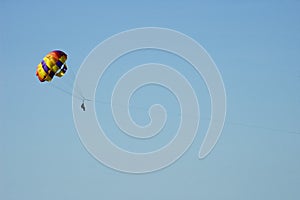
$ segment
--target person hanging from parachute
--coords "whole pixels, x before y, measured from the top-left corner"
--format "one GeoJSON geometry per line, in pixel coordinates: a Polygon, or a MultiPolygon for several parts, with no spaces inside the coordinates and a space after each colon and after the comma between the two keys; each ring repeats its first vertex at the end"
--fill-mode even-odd
{"type": "MultiPolygon", "coordinates": [[[[66,64],[67,57],[66,53],[60,50],[54,50],[47,54],[43,59],[38,65],[36,71],[36,75],[38,78],[40,82],[51,82],[54,77],[54,76],[59,77],[63,77],[65,74],[68,68],[66,64]]],[[[82,101],[81,107],[84,112],[85,110],[85,106],[84,101],[85,99],[86,98],[82,97],[83,103],[82,101]]]]}
{"type": "Polygon", "coordinates": [[[85,111],[85,106],[84,101],[83,99],[81,106],[82,110],[85,111]]]}

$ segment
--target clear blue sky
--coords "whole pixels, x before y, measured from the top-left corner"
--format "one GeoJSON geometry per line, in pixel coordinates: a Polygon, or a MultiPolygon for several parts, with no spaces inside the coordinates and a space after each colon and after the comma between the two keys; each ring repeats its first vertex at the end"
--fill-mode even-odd
{"type": "MultiPolygon", "coordinates": [[[[35,200],[72,199],[142,199],[146,200],[161,199],[231,199],[265,199],[276,200],[300,198],[300,92],[300,68],[299,63],[300,41],[300,1],[295,0],[281,1],[187,1],[180,3],[172,1],[136,1],[103,3],[99,1],[85,1],[81,3],[74,1],[13,1],[5,0],[0,2],[0,56],[1,60],[0,95],[0,199],[14,200],[21,199],[35,200]],[[201,78],[194,77],[193,71],[182,72],[196,85],[203,118],[198,135],[191,147],[179,160],[169,167],[157,172],[141,175],[135,175],[118,172],[106,167],[97,161],[85,150],[77,134],[72,117],[71,97],[46,84],[40,84],[35,75],[36,66],[46,53],[54,49],[63,49],[69,54],[68,63],[75,73],[89,52],[102,41],[112,35],[128,29],[146,26],[155,26],[169,28],[182,32],[191,37],[204,46],[216,63],[222,75],[226,89],[228,103],[227,120],[221,138],[211,154],[203,160],[198,160],[197,155],[207,124],[205,117],[209,117],[209,101],[207,92],[201,84],[201,78]]],[[[135,97],[138,104],[144,106],[157,101],[153,96],[160,96],[162,102],[172,102],[168,109],[173,110],[173,97],[158,88],[157,95],[150,95],[155,90],[147,87],[144,92],[137,93],[135,97]]],[[[142,52],[128,58],[133,64],[139,64],[151,57],[169,64],[181,63],[174,58],[155,52],[142,52]]],[[[98,118],[103,118],[107,129],[114,129],[109,110],[98,104],[98,118]]],[[[108,82],[98,87],[105,91],[110,89],[110,76],[116,75],[122,72],[115,66],[105,75],[108,82]]],[[[141,124],[147,122],[145,115],[135,111],[132,116],[141,124]]],[[[125,148],[131,147],[126,138],[113,138],[125,148]]],[[[173,122],[179,121],[172,117],[166,127],[174,130],[173,122]]],[[[105,92],[101,92],[97,97],[105,99],[105,92]]],[[[154,148],[150,145],[145,145],[145,151],[154,148]]],[[[163,143],[168,141],[168,136],[161,138],[163,143]]],[[[161,143],[153,142],[154,147],[161,143]]],[[[64,78],[71,78],[70,73],[64,78]]]]}

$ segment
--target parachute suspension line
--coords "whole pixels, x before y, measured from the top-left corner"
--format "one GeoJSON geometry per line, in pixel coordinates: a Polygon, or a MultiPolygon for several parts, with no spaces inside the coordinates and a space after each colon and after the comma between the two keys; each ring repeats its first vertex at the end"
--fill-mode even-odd
{"type": "MultiPolygon", "coordinates": [[[[75,82],[74,85],[74,90],[77,91],[80,96],[85,99],[85,98],[81,89],[77,83],[75,82]]],[[[72,78],[74,81],[76,80],[76,76],[75,72],[71,69],[68,70],[72,73],[70,73],[72,77],[72,78]]]]}
{"type": "Polygon", "coordinates": [[[67,90],[54,84],[55,83],[50,82],[50,84],[49,85],[54,88],[64,93],[73,97],[82,101],[81,108],[84,112],[86,110],[85,103],[85,101],[93,101],[90,99],[88,99],[83,96],[79,95],[81,94],[78,95],[75,93],[70,92],[67,90]]]}
{"type": "Polygon", "coordinates": [[[83,96],[80,91],[78,91],[74,85],[74,80],[73,78],[68,76],[69,75],[65,75],[63,82],[62,80],[62,84],[63,84],[68,88],[71,90],[72,87],[73,91],[73,95],[74,93],[78,96],[81,96],[83,99],[83,96]],[[74,90],[73,88],[74,86],[74,90]]]}
{"type": "Polygon", "coordinates": [[[51,82],[50,83],[49,85],[54,88],[66,94],[74,97],[75,98],[80,99],[78,100],[83,100],[84,98],[75,94],[73,94],[73,93],[68,91],[63,88],[58,86],[51,82]]]}

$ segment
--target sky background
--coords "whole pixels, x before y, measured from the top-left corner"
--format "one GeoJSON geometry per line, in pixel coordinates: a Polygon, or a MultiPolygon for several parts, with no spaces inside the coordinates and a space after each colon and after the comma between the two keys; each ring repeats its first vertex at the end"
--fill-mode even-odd
{"type": "MultiPolygon", "coordinates": [[[[272,200],[291,199],[300,199],[300,173],[300,68],[299,63],[300,41],[300,1],[295,0],[281,1],[187,1],[181,3],[172,1],[112,1],[108,2],[96,1],[85,1],[81,4],[74,1],[18,1],[0,0],[0,56],[1,60],[0,95],[0,199],[14,200],[19,199],[42,200],[65,199],[202,199],[268,199],[272,200]],[[97,100],[108,102],[113,84],[124,72],[136,65],[154,61],[172,66],[186,76],[197,92],[201,111],[200,127],[196,139],[187,152],[171,166],[157,172],[139,175],[118,172],[103,165],[92,157],[85,149],[79,138],[73,121],[71,96],[46,83],[40,83],[35,75],[36,66],[49,51],[62,48],[68,55],[68,65],[71,70],[61,79],[53,79],[53,84],[72,91],[69,81],[75,80],[71,72],[76,73],[85,58],[94,47],[110,36],[129,29],[148,26],[170,28],[181,32],[193,38],[206,49],[217,65],[223,78],[227,95],[227,116],[225,126],[219,141],[209,156],[202,160],[198,160],[198,151],[207,127],[210,111],[209,95],[201,78],[194,73],[193,69],[177,57],[168,53],[151,50],[132,53],[114,63],[104,75],[97,91],[97,100]]],[[[156,102],[164,104],[169,113],[166,127],[155,141],[145,142],[132,141],[117,131],[107,104],[96,102],[98,118],[106,129],[114,133],[108,136],[117,144],[132,151],[147,151],[155,149],[168,141],[178,126],[178,105],[172,94],[160,87],[148,86],[135,93],[131,101],[138,106],[132,109],[132,115],[138,124],[147,124],[149,120],[144,109],[156,102]]]]}

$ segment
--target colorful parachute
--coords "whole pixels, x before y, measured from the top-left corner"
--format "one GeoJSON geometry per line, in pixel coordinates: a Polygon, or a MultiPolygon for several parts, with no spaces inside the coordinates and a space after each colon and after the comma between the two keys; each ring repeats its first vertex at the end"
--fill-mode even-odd
{"type": "Polygon", "coordinates": [[[41,82],[47,81],[50,82],[54,76],[61,77],[64,75],[67,70],[67,67],[65,63],[67,59],[67,54],[62,51],[58,50],[54,50],[46,55],[38,66],[37,65],[36,75],[41,82]]]}

